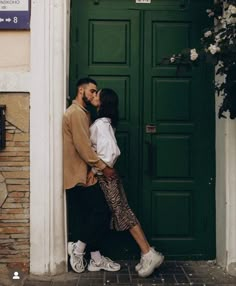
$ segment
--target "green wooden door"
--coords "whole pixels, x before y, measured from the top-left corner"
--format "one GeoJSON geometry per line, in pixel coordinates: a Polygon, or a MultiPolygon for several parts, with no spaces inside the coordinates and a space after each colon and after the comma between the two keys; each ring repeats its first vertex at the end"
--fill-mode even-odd
{"type": "MultiPolygon", "coordinates": [[[[214,189],[214,95],[210,89],[211,71],[204,66],[176,75],[176,67],[161,64],[162,59],[183,48],[196,46],[201,35],[200,19],[203,23],[205,18],[203,1],[190,1],[186,7],[187,1],[176,0],[168,1],[154,1],[150,4],[137,4],[133,1],[126,0],[72,1],[71,22],[70,93],[73,93],[73,87],[78,77],[90,76],[96,79],[101,87],[110,87],[117,91],[120,101],[120,122],[117,134],[118,141],[122,154],[116,166],[123,179],[126,193],[131,206],[137,214],[150,242],[168,256],[176,258],[206,259],[215,257],[214,189]]],[[[116,248],[118,257],[124,258],[126,254],[131,257],[138,252],[135,244],[127,233],[114,233],[108,245],[114,255],[114,243],[118,244],[116,248]]]]}

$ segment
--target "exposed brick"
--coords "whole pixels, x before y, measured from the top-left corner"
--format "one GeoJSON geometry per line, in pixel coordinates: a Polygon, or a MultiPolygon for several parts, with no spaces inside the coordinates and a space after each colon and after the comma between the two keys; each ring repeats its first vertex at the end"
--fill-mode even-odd
{"type": "Polygon", "coordinates": [[[10,235],[4,234],[0,234],[0,239],[4,239],[2,238],[6,239],[10,238],[10,235]]]}
{"type": "Polygon", "coordinates": [[[19,209],[0,209],[0,214],[29,214],[29,210],[21,208],[22,209],[17,208],[19,209]]]}
{"type": "Polygon", "coordinates": [[[29,228],[27,227],[10,227],[6,226],[8,227],[0,227],[0,233],[5,233],[9,234],[14,233],[14,234],[19,233],[29,233],[29,228]]]}
{"type": "Polygon", "coordinates": [[[4,208],[7,209],[14,208],[12,209],[18,208],[22,208],[22,204],[20,203],[4,203],[2,207],[4,210],[4,208]]]}
{"type": "Polygon", "coordinates": [[[6,203],[29,203],[29,199],[27,198],[7,198],[6,201],[6,203]]]}
{"type": "Polygon", "coordinates": [[[7,186],[8,192],[17,191],[22,191],[26,192],[24,191],[29,191],[29,187],[30,188],[28,184],[22,185],[12,185],[14,184],[10,185],[7,186]]]}
{"type": "Polygon", "coordinates": [[[27,234],[11,234],[10,237],[15,239],[20,238],[27,238],[30,236],[27,234]]]}
{"type": "Polygon", "coordinates": [[[12,270],[19,269],[23,272],[26,273],[30,272],[29,271],[29,262],[25,261],[27,262],[19,262],[15,263],[17,262],[8,263],[7,265],[8,269],[14,269],[12,270]]]}
{"type": "Polygon", "coordinates": [[[25,224],[20,223],[17,221],[15,222],[5,223],[1,223],[0,221],[0,227],[5,227],[3,226],[12,227],[21,227],[28,226],[29,228],[29,223],[23,223],[25,224]]]}
{"type": "Polygon", "coordinates": [[[26,133],[22,133],[20,134],[15,134],[14,139],[14,141],[29,141],[30,140],[29,136],[30,135],[26,133]]]}
{"type": "Polygon", "coordinates": [[[12,167],[10,166],[14,167],[17,166],[15,167],[28,166],[30,165],[30,162],[28,161],[20,162],[14,161],[16,162],[0,162],[0,167],[3,166],[12,167]]]}
{"type": "Polygon", "coordinates": [[[4,156],[4,153],[3,156],[2,156],[0,161],[3,162],[27,162],[29,161],[29,157],[20,157],[22,156],[14,157],[10,157],[4,156]]]}
{"type": "Polygon", "coordinates": [[[14,96],[6,94],[4,99],[8,105],[6,116],[6,148],[0,152],[0,183],[4,184],[6,187],[5,197],[2,198],[2,206],[0,210],[0,273],[8,268],[17,269],[27,272],[29,271],[29,252],[30,244],[29,240],[30,236],[30,223],[29,199],[30,195],[30,154],[29,143],[30,137],[28,132],[29,120],[29,116],[27,104],[29,104],[29,101],[25,101],[29,95],[16,95],[14,96]],[[18,127],[22,125],[22,129],[18,127]]]}
{"type": "Polygon", "coordinates": [[[29,147],[22,147],[18,146],[16,147],[7,147],[3,150],[6,152],[29,152],[29,147]]]}
{"type": "Polygon", "coordinates": [[[6,141],[12,141],[14,136],[14,135],[7,132],[6,133],[6,141]]]}
{"type": "Polygon", "coordinates": [[[7,186],[8,185],[13,185],[17,184],[20,185],[24,185],[29,184],[29,181],[27,180],[21,179],[23,180],[19,179],[20,180],[14,179],[6,179],[7,186]]]}
{"type": "Polygon", "coordinates": [[[27,193],[21,192],[12,192],[8,194],[8,198],[21,198],[25,197],[25,194],[27,193]]]}
{"type": "Polygon", "coordinates": [[[10,157],[22,156],[26,157],[30,155],[29,152],[3,152],[5,153],[0,153],[0,157],[4,157],[2,156],[7,157],[5,156],[10,157]]]}
{"type": "Polygon", "coordinates": [[[14,142],[15,146],[30,146],[30,143],[26,141],[22,142],[18,141],[20,142],[14,142]]]}
{"type": "Polygon", "coordinates": [[[30,175],[29,171],[22,171],[22,172],[20,171],[16,172],[13,171],[9,172],[3,172],[3,176],[6,178],[29,178],[30,176],[30,175]]]}

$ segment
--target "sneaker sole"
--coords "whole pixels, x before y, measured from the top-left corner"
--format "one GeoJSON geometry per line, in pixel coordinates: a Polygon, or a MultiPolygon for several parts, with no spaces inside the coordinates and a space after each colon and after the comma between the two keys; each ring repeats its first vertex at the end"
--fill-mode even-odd
{"type": "Polygon", "coordinates": [[[136,265],[135,268],[136,273],[137,272],[141,270],[142,266],[141,265],[139,266],[136,265]]]}
{"type": "Polygon", "coordinates": [[[94,267],[94,269],[92,266],[88,266],[87,270],[88,268],[88,271],[93,272],[97,272],[102,270],[110,272],[116,272],[120,270],[120,268],[118,269],[111,269],[97,268],[94,267]]]}
{"type": "Polygon", "coordinates": [[[164,256],[162,256],[160,261],[150,270],[147,272],[143,274],[140,274],[138,273],[139,276],[145,278],[151,275],[155,269],[159,267],[163,262],[164,260],[164,256]]]}

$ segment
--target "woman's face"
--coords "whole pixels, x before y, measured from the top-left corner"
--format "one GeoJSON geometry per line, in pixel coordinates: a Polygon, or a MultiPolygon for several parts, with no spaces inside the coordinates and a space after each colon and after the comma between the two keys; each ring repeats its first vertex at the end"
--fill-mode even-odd
{"type": "Polygon", "coordinates": [[[98,110],[101,104],[100,100],[100,96],[101,90],[99,90],[94,96],[91,102],[91,104],[97,108],[98,110]]]}

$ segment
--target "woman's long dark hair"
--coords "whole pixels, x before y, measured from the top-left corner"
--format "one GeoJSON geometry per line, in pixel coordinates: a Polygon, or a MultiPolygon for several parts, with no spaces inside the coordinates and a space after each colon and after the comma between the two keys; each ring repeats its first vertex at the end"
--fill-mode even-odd
{"type": "Polygon", "coordinates": [[[116,128],[118,124],[119,116],[118,105],[119,103],[118,96],[114,90],[107,88],[102,88],[100,92],[100,100],[101,104],[98,113],[98,117],[96,118],[106,117],[110,118],[112,127],[116,128]]]}

